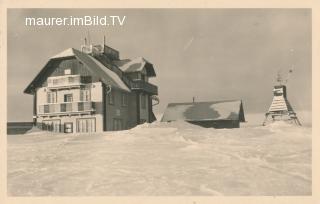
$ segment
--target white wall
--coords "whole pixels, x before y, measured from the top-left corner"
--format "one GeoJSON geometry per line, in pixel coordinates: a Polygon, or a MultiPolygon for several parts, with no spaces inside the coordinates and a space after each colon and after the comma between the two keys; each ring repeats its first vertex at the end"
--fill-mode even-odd
{"type": "MultiPolygon", "coordinates": [[[[60,124],[63,125],[64,123],[71,122],[73,123],[73,133],[76,133],[76,129],[77,125],[76,123],[77,119],[86,118],[95,118],[96,122],[96,132],[102,132],[103,130],[103,116],[100,114],[94,114],[92,115],[71,116],[65,116],[47,117],[42,117],[38,118],[38,123],[42,123],[43,120],[60,120],[60,124]]],[[[62,130],[61,130],[62,132],[64,131],[62,130]]]]}
{"type": "MultiPolygon", "coordinates": [[[[75,133],[76,131],[76,119],[79,118],[88,118],[92,117],[96,118],[96,131],[98,132],[102,132],[103,130],[103,123],[102,94],[102,83],[100,82],[96,82],[91,84],[91,101],[96,103],[95,104],[95,111],[93,115],[86,114],[81,116],[77,115],[67,116],[57,116],[51,115],[50,117],[46,116],[46,117],[41,116],[37,118],[38,122],[42,122],[43,120],[54,119],[60,119],[62,125],[66,122],[73,122],[73,128],[75,133]]],[[[63,90],[58,90],[57,93],[57,103],[63,103],[64,101],[64,94],[67,94],[72,93],[73,95],[73,101],[76,102],[80,101],[80,90],[78,87],[77,89],[63,90]]],[[[47,92],[49,91],[46,87],[42,87],[37,90],[37,111],[39,105],[48,104],[47,99],[47,92]]]]}
{"type": "MultiPolygon", "coordinates": [[[[73,101],[76,102],[80,101],[80,89],[78,88],[75,88],[71,89],[57,90],[57,103],[63,103],[64,101],[64,95],[67,94],[73,94],[73,101]]],[[[91,101],[101,102],[102,100],[102,83],[100,82],[94,82],[96,83],[92,83],[91,90],[91,101]]],[[[47,104],[48,103],[47,98],[47,94],[50,90],[46,87],[42,87],[37,90],[37,105],[47,104]]]]}

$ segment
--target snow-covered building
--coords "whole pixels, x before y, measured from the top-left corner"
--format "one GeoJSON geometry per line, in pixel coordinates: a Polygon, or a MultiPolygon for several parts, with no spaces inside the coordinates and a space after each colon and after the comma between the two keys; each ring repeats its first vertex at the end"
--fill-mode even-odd
{"type": "Polygon", "coordinates": [[[245,122],[244,112],[242,102],[241,100],[228,100],[226,101],[221,101],[201,102],[179,103],[170,103],[167,107],[161,120],[163,122],[180,121],[184,121],[204,127],[223,128],[240,128],[240,122],[245,122]]]}
{"type": "Polygon", "coordinates": [[[74,132],[97,132],[128,129],[145,122],[151,122],[156,119],[152,109],[152,99],[157,97],[158,91],[158,87],[148,82],[149,78],[157,76],[152,64],[143,58],[139,57],[133,60],[129,59],[119,60],[119,51],[107,46],[103,42],[103,45],[83,45],[80,50],[70,48],[50,58],[47,63],[27,87],[23,93],[33,94],[33,121],[37,126],[50,131],[71,133],[74,132]]]}
{"type": "Polygon", "coordinates": [[[296,114],[287,97],[287,89],[285,85],[281,84],[277,85],[275,85],[273,91],[273,99],[268,111],[265,115],[265,119],[262,125],[266,125],[270,120],[271,118],[271,121],[281,120],[286,121],[290,121],[294,123],[294,124],[301,125],[301,124],[296,114]]]}

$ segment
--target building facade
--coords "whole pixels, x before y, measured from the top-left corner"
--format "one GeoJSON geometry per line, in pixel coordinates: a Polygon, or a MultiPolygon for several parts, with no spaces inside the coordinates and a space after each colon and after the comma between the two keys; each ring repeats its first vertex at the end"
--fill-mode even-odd
{"type": "Polygon", "coordinates": [[[153,66],[150,62],[141,57],[132,60],[128,59],[120,60],[118,51],[104,44],[102,45],[83,45],[80,50],[70,48],[50,58],[48,62],[23,92],[33,95],[33,123],[42,129],[56,132],[73,133],[77,132],[81,133],[120,130],[129,129],[139,124],[147,122],[152,122],[156,119],[152,109],[153,104],[152,100],[157,99],[158,91],[157,87],[149,82],[149,78],[156,76],[153,66]]]}

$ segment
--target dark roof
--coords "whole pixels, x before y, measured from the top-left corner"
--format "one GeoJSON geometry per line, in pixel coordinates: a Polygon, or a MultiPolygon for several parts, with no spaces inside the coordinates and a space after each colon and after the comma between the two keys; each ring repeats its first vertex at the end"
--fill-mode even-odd
{"type": "Polygon", "coordinates": [[[101,63],[93,57],[87,54],[73,48],[70,48],[66,50],[50,58],[50,59],[44,67],[27,87],[24,91],[26,93],[32,93],[33,88],[37,86],[39,83],[39,81],[43,80],[43,76],[42,75],[46,73],[47,69],[53,64],[56,63],[62,59],[62,58],[73,57],[77,58],[80,61],[87,66],[92,75],[98,76],[103,83],[107,84],[112,86],[129,92],[130,90],[127,86],[121,79],[118,75],[106,67],[101,63]]]}
{"type": "Polygon", "coordinates": [[[161,120],[164,122],[181,120],[186,121],[197,121],[220,120],[238,120],[241,122],[245,122],[245,120],[242,102],[241,100],[228,100],[224,101],[212,101],[208,102],[180,103],[170,103],[167,107],[161,120]]]}
{"type": "Polygon", "coordinates": [[[147,74],[147,76],[152,77],[156,76],[156,74],[152,64],[146,60],[142,57],[137,57],[137,58],[130,60],[132,59],[117,60],[113,61],[114,64],[119,67],[122,71],[126,73],[139,72],[143,71],[143,69],[145,69],[147,74]]]}

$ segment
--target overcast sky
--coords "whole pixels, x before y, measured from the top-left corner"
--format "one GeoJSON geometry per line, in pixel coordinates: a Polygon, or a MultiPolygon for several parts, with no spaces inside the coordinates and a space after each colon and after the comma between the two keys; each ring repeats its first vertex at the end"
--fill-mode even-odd
{"type": "Polygon", "coordinates": [[[194,95],[197,101],[210,101],[230,99],[243,99],[245,113],[264,113],[269,108],[272,98],[272,90],[275,83],[276,75],[279,70],[285,75],[293,64],[293,72],[288,83],[288,99],[296,110],[311,111],[311,10],[307,9],[98,9],[37,9],[17,9],[8,11],[8,121],[32,121],[32,96],[23,93],[24,89],[44,66],[50,57],[70,47],[79,49],[88,30],[93,43],[101,44],[103,35],[107,36],[106,44],[120,51],[120,58],[131,58],[142,56],[152,63],[158,76],[151,81],[159,87],[160,105],[155,107],[155,113],[162,113],[169,102],[191,102],[194,95]],[[85,15],[107,16],[112,15],[127,16],[124,26],[107,27],[103,26],[73,26],[29,27],[24,25],[25,17],[59,17],[80,16],[85,15]]]}

